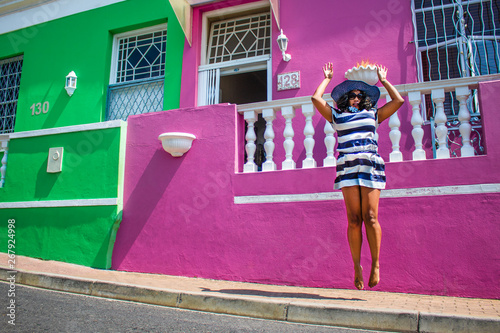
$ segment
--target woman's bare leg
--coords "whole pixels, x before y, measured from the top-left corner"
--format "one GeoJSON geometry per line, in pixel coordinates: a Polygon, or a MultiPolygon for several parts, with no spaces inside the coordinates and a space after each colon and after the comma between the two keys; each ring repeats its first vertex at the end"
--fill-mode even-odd
{"type": "Polygon", "coordinates": [[[380,194],[380,190],[371,188],[361,187],[361,194],[362,216],[364,222],[372,259],[372,264],[369,282],[369,287],[372,288],[378,284],[380,280],[380,273],[379,271],[380,267],[379,258],[380,254],[381,238],[382,234],[381,227],[378,221],[378,210],[380,194]]]}
{"type": "Polygon", "coordinates": [[[351,187],[346,187],[342,188],[342,191],[346,208],[348,221],[348,241],[354,266],[355,276],[354,283],[357,289],[364,289],[364,284],[362,272],[362,268],[360,262],[362,239],[362,218],[361,197],[360,186],[353,186],[351,187]]]}

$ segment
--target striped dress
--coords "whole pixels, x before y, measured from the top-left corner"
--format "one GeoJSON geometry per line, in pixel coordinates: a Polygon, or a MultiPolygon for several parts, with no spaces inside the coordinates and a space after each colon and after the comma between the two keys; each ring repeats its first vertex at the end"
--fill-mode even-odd
{"type": "Polygon", "coordinates": [[[334,187],[334,189],[339,189],[350,186],[361,186],[378,189],[384,189],[386,182],[384,161],[378,153],[378,145],[375,139],[375,132],[378,125],[378,114],[377,109],[363,110],[354,113],[350,112],[343,112],[332,107],[332,127],[337,131],[338,141],[338,145],[337,150],[339,154],[337,160],[337,172],[334,187]]]}

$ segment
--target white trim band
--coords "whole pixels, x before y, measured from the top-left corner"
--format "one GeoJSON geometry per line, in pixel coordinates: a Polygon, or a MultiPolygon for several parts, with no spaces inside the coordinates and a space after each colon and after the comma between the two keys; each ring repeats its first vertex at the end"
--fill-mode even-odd
{"type": "Polygon", "coordinates": [[[8,4],[0,6],[0,15],[3,21],[0,25],[0,34],[11,32],[20,29],[35,26],[30,32],[24,32],[21,36],[22,40],[26,40],[37,37],[36,36],[45,23],[53,20],[91,10],[101,7],[124,1],[126,0],[91,0],[81,1],[57,0],[55,1],[24,1],[29,4],[34,2],[33,7],[23,5],[21,1],[9,1],[13,3],[17,2],[20,3],[17,8],[13,8],[12,13],[5,8],[8,4]],[[37,2],[41,4],[39,6],[37,2]]]}
{"type": "MultiPolygon", "coordinates": [[[[473,185],[444,186],[434,187],[412,188],[383,190],[381,193],[381,198],[400,198],[415,197],[432,196],[455,195],[494,193],[500,193],[500,184],[477,184],[473,185]]],[[[313,193],[299,194],[273,195],[247,196],[234,196],[234,204],[271,203],[297,202],[304,201],[314,201],[343,200],[342,192],[336,192],[313,193]]]]}
{"type": "Polygon", "coordinates": [[[15,202],[4,202],[0,203],[0,209],[21,208],[41,208],[64,207],[75,207],[98,206],[114,206],[118,204],[118,198],[104,198],[102,199],[86,199],[64,200],[33,201],[15,202]]]}
{"type": "Polygon", "coordinates": [[[95,130],[112,128],[121,127],[125,122],[121,120],[113,120],[104,122],[87,124],[70,126],[45,129],[10,133],[9,135],[10,139],[14,139],[31,137],[35,137],[47,135],[51,135],[69,133],[75,132],[95,130]]]}

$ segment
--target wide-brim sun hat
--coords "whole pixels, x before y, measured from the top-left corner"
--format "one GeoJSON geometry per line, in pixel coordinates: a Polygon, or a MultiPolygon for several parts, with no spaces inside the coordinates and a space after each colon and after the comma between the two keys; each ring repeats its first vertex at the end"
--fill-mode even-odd
{"type": "Polygon", "coordinates": [[[369,97],[375,107],[380,96],[380,91],[378,87],[373,85],[370,85],[363,81],[351,80],[346,80],[336,86],[332,91],[331,96],[336,103],[340,97],[347,93],[354,90],[358,90],[363,92],[369,97]]]}

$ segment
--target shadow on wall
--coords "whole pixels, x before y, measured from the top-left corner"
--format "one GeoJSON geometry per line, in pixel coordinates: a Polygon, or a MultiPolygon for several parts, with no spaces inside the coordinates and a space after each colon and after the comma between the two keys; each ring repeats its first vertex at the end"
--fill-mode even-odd
{"type": "Polygon", "coordinates": [[[160,147],[154,154],[130,196],[124,204],[123,211],[123,221],[127,218],[126,211],[134,211],[134,209],[129,209],[131,204],[135,207],[141,207],[140,211],[136,213],[134,223],[128,223],[120,226],[118,233],[121,242],[126,250],[115,253],[113,257],[113,266],[119,266],[122,262],[128,251],[134,242],[136,237],[141,234],[141,231],[155,208],[158,202],[162,197],[166,189],[178,170],[184,159],[180,158],[173,158],[160,147]],[[164,170],[166,165],[169,165],[168,170],[164,170]],[[162,174],[162,178],[157,176],[162,174]]]}

